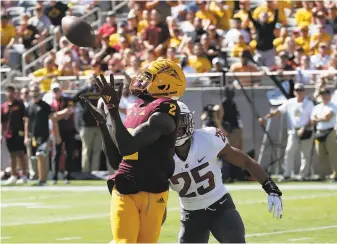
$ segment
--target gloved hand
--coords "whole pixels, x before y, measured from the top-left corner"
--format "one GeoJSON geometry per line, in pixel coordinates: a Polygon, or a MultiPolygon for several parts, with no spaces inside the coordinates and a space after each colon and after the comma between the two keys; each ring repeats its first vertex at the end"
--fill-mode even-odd
{"type": "Polygon", "coordinates": [[[274,182],[269,178],[263,183],[262,187],[268,195],[268,211],[270,212],[274,209],[273,215],[278,219],[282,218],[283,212],[283,205],[281,195],[282,197],[282,193],[274,182]]]}

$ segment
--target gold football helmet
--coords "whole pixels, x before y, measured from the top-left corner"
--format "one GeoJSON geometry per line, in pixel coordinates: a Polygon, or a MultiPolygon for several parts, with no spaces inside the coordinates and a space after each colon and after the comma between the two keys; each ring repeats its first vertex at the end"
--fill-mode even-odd
{"type": "Polygon", "coordinates": [[[155,98],[165,97],[177,100],[184,93],[186,86],[186,79],[184,74],[181,68],[175,63],[171,61],[164,59],[158,59],[158,60],[151,62],[146,68],[142,69],[136,77],[131,80],[130,89],[133,94],[143,94],[145,93],[155,98]]]}

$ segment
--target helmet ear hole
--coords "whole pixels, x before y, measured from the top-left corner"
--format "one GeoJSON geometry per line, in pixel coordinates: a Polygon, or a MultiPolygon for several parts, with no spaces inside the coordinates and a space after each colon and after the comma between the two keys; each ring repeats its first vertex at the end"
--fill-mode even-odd
{"type": "Polygon", "coordinates": [[[159,84],[158,89],[162,90],[166,89],[167,85],[160,85],[159,84]]]}

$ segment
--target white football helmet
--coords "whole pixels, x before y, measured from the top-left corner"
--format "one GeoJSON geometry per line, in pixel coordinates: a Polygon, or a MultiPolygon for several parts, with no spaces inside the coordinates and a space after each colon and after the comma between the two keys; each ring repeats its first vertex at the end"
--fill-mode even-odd
{"type": "Polygon", "coordinates": [[[193,118],[193,116],[194,112],[191,112],[187,106],[187,105],[179,101],[177,101],[180,109],[180,121],[175,146],[181,146],[193,135],[195,124],[193,118]]]}

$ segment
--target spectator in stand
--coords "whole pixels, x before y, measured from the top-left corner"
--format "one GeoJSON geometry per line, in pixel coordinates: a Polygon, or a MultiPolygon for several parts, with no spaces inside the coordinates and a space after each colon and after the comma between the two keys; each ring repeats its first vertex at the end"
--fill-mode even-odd
{"type": "Polygon", "coordinates": [[[116,74],[121,74],[123,69],[124,69],[122,63],[122,62],[120,54],[116,53],[115,53],[108,62],[108,69],[105,73],[105,75],[116,74]]]}
{"type": "Polygon", "coordinates": [[[240,34],[238,38],[238,40],[235,44],[233,48],[233,51],[232,56],[235,57],[241,57],[241,56],[244,51],[249,51],[250,53],[250,47],[245,43],[243,35],[240,34]]]}
{"type": "Polygon", "coordinates": [[[334,131],[334,127],[336,126],[337,106],[331,103],[331,92],[327,89],[323,89],[319,92],[322,102],[314,107],[311,117],[312,123],[316,125],[315,146],[321,168],[320,173],[320,180],[324,181],[326,177],[332,170],[334,181],[337,181],[337,150],[336,131],[334,131]]]}
{"type": "Polygon", "coordinates": [[[167,46],[170,36],[169,31],[167,26],[165,22],[160,22],[160,15],[157,10],[152,10],[151,13],[151,20],[150,24],[146,29],[144,33],[143,39],[145,47],[149,49],[153,48],[157,56],[161,56],[162,55],[164,50],[167,46]]]}
{"type": "Polygon", "coordinates": [[[188,74],[193,74],[197,73],[195,69],[188,64],[188,60],[187,55],[183,55],[181,59],[180,66],[182,69],[186,77],[187,85],[187,87],[190,87],[194,85],[194,83],[197,79],[198,78],[192,77],[187,77],[188,74]]]}
{"type": "MultiPolygon", "coordinates": [[[[278,6],[280,5],[277,1],[274,0],[270,1],[266,1],[266,3],[261,6],[257,7],[254,11],[252,16],[253,16],[254,19],[259,19],[262,13],[267,13],[269,23],[273,22],[275,19],[275,9],[278,9],[278,16],[276,22],[278,22],[285,26],[287,25],[287,18],[285,14],[284,7],[282,6],[278,6]]],[[[291,4],[290,3],[287,5],[281,4],[289,8],[291,8],[291,4]]]]}
{"type": "Polygon", "coordinates": [[[207,29],[210,24],[215,25],[217,25],[217,19],[214,12],[210,10],[208,5],[211,3],[204,0],[197,0],[196,3],[196,4],[199,9],[200,10],[196,12],[195,17],[200,18],[202,21],[202,27],[205,29],[207,29]]]}
{"type": "Polygon", "coordinates": [[[112,48],[109,44],[109,37],[108,35],[104,35],[101,39],[101,50],[94,55],[94,59],[99,60],[104,60],[109,59],[111,55],[120,50],[121,46],[124,46],[126,39],[126,43],[128,43],[127,39],[123,36],[122,35],[119,39],[120,43],[115,44],[112,48]]]}
{"type": "Polygon", "coordinates": [[[310,53],[310,41],[309,30],[308,25],[304,24],[302,24],[299,26],[300,32],[300,36],[295,39],[295,42],[297,46],[301,47],[306,55],[309,55],[310,53]]]}
{"type": "Polygon", "coordinates": [[[159,21],[161,22],[165,22],[168,16],[171,16],[171,6],[172,6],[176,5],[176,1],[166,0],[167,1],[153,0],[151,1],[146,1],[145,6],[147,10],[155,10],[160,13],[159,18],[160,18],[159,21]]]}
{"type": "Polygon", "coordinates": [[[149,25],[150,21],[150,15],[148,10],[143,10],[142,13],[142,19],[138,22],[137,31],[138,35],[141,36],[142,36],[145,30],[149,25]]]}
{"type": "Polygon", "coordinates": [[[319,49],[317,54],[313,56],[311,56],[311,66],[312,68],[320,70],[327,66],[329,62],[330,58],[327,45],[326,43],[320,43],[319,45],[319,49]]]}
{"type": "Polygon", "coordinates": [[[38,82],[39,82],[41,89],[42,92],[46,92],[50,90],[52,78],[59,76],[60,74],[59,70],[56,67],[55,69],[55,65],[53,61],[50,57],[46,57],[44,61],[44,68],[39,69],[29,75],[30,77],[38,82]]]}
{"type": "Polygon", "coordinates": [[[12,46],[15,42],[16,36],[16,31],[14,26],[10,23],[9,24],[10,17],[9,15],[5,13],[1,13],[1,24],[0,28],[1,40],[1,51],[0,49],[1,54],[1,58],[2,60],[5,56],[5,54],[6,52],[8,56],[8,51],[12,46]]]}
{"type": "Polygon", "coordinates": [[[138,25],[137,16],[135,12],[136,11],[131,10],[128,15],[127,17],[128,19],[128,27],[129,31],[127,32],[133,36],[137,35],[138,33],[138,25]]]}
{"type": "Polygon", "coordinates": [[[133,77],[137,75],[140,71],[140,66],[141,62],[139,58],[135,56],[132,56],[130,60],[130,64],[129,68],[127,68],[125,72],[131,77],[133,77]]]}
{"type": "Polygon", "coordinates": [[[288,36],[285,40],[283,49],[280,50],[282,51],[286,51],[288,53],[289,57],[290,58],[294,58],[294,55],[297,49],[296,50],[296,45],[295,40],[291,35],[289,38],[288,36]]]}
{"type": "Polygon", "coordinates": [[[100,95],[95,85],[95,75],[92,75],[88,82],[88,86],[77,92],[73,98],[73,102],[76,103],[80,102],[82,106],[83,110],[81,114],[81,119],[82,125],[79,132],[81,138],[82,146],[82,172],[98,171],[100,166],[100,158],[102,146],[101,141],[101,134],[97,125],[96,121],[89,110],[82,103],[78,97],[82,95],[87,97],[94,106],[98,106],[97,105],[100,95]]]}
{"type": "Polygon", "coordinates": [[[185,0],[179,0],[176,6],[172,6],[171,9],[172,14],[172,18],[177,20],[180,23],[186,20],[187,13],[188,11],[188,7],[185,0]]]}
{"type": "Polygon", "coordinates": [[[155,52],[153,48],[150,48],[146,50],[145,53],[143,60],[144,60],[141,64],[141,68],[145,68],[148,64],[156,60],[156,57],[155,52]]]}
{"type": "Polygon", "coordinates": [[[218,56],[219,52],[219,51],[215,45],[211,45],[209,35],[205,34],[203,34],[201,38],[200,43],[201,44],[203,48],[203,52],[205,53],[207,57],[210,61],[217,56],[218,56]]]}
{"type": "Polygon", "coordinates": [[[236,17],[237,18],[233,19],[233,28],[230,29],[226,34],[225,38],[226,44],[229,48],[233,48],[236,42],[237,43],[239,39],[240,34],[241,35],[244,37],[244,41],[247,45],[250,41],[250,35],[248,31],[244,29],[242,29],[242,22],[240,18],[236,17]]]}
{"type": "Polygon", "coordinates": [[[309,84],[312,82],[312,74],[308,73],[307,71],[313,70],[312,69],[309,56],[305,55],[301,56],[300,65],[297,69],[298,73],[296,77],[296,80],[298,83],[309,84]]]}
{"type": "Polygon", "coordinates": [[[296,15],[295,13],[295,18],[298,26],[304,24],[309,26],[312,22],[312,14],[313,2],[311,1],[302,1],[302,4],[303,8],[297,10],[296,15]]]}
{"type": "Polygon", "coordinates": [[[28,24],[31,25],[35,26],[39,32],[41,36],[46,37],[50,34],[50,32],[52,24],[49,18],[44,14],[44,10],[42,5],[38,3],[37,3],[34,11],[34,15],[29,19],[28,24]]]}
{"type": "Polygon", "coordinates": [[[82,72],[82,75],[86,76],[93,75],[99,76],[100,74],[104,74],[104,71],[102,70],[102,66],[101,62],[97,61],[98,60],[93,59],[91,63],[91,68],[82,72]]]}
{"type": "Polygon", "coordinates": [[[230,28],[230,19],[233,13],[234,7],[234,1],[216,0],[218,1],[210,1],[209,5],[210,3],[209,9],[217,19],[217,23],[216,28],[224,31],[228,31],[230,28]]]}
{"type": "Polygon", "coordinates": [[[60,40],[59,43],[60,49],[56,54],[56,63],[57,65],[61,65],[64,61],[65,55],[66,57],[65,51],[67,51],[70,49],[71,49],[71,53],[72,59],[73,60],[76,62],[78,59],[78,55],[76,51],[72,48],[73,46],[67,39],[64,35],[60,40]]]}
{"type": "Polygon", "coordinates": [[[124,67],[125,68],[129,67],[129,66],[131,62],[131,58],[133,55],[133,51],[129,48],[125,49],[122,53],[121,51],[122,60],[122,63],[124,67]]]}
{"type": "Polygon", "coordinates": [[[288,36],[288,32],[286,28],[284,27],[283,26],[280,30],[280,36],[274,39],[273,44],[275,48],[277,53],[281,52],[280,51],[284,50],[284,45],[285,41],[288,36]]]}
{"type": "Polygon", "coordinates": [[[20,98],[24,104],[26,108],[27,106],[28,108],[28,105],[31,100],[29,92],[29,90],[28,86],[23,87],[20,91],[20,98]]]}
{"type": "MultiPolygon", "coordinates": [[[[240,72],[256,72],[259,70],[253,65],[249,64],[249,60],[243,55],[242,55],[239,63],[235,63],[231,65],[230,70],[230,72],[233,72],[238,78],[243,86],[251,87],[253,84],[253,76],[240,76],[240,72]]],[[[260,78],[258,77],[254,76],[257,81],[260,78]]]]}
{"type": "MultiPolygon", "coordinates": [[[[222,72],[222,71],[224,67],[224,63],[222,59],[221,61],[221,59],[217,57],[213,59],[212,62],[212,67],[211,71],[214,72],[222,72]]],[[[216,78],[218,78],[217,76],[216,78]]]]}
{"type": "Polygon", "coordinates": [[[90,53],[88,48],[79,48],[79,51],[78,56],[79,54],[78,63],[78,69],[85,70],[86,70],[90,69],[90,65],[91,61],[90,53]]]}
{"type": "Polygon", "coordinates": [[[171,36],[168,43],[168,47],[178,48],[181,45],[182,41],[181,31],[178,28],[174,28],[172,31],[171,36]]]}
{"type": "Polygon", "coordinates": [[[180,59],[176,57],[177,53],[177,52],[176,48],[172,47],[170,47],[167,49],[166,56],[165,58],[179,65],[180,65],[180,59]]]}
{"type": "Polygon", "coordinates": [[[113,11],[108,11],[106,17],[106,23],[101,26],[98,30],[98,38],[102,38],[104,36],[110,36],[115,33],[116,33],[117,29],[116,18],[115,12],[113,11]]]}
{"type": "Polygon", "coordinates": [[[318,33],[315,33],[311,35],[310,44],[310,49],[312,53],[313,54],[317,54],[319,51],[319,45],[322,43],[326,43],[328,48],[329,48],[328,50],[330,50],[330,44],[331,44],[332,39],[330,35],[325,31],[325,26],[320,24],[318,33]]]}
{"type": "Polygon", "coordinates": [[[62,30],[61,26],[61,22],[62,18],[66,16],[66,13],[69,9],[68,5],[67,5],[60,1],[56,1],[52,0],[53,1],[49,1],[47,6],[46,6],[44,11],[46,16],[49,18],[52,24],[55,28],[52,30],[55,36],[57,42],[61,37],[62,30]]]}
{"type": "Polygon", "coordinates": [[[255,57],[256,61],[265,66],[270,67],[275,64],[275,59],[276,53],[273,44],[275,38],[274,34],[275,26],[278,21],[278,9],[275,9],[273,22],[269,23],[268,20],[268,14],[263,11],[259,17],[259,21],[255,20],[252,16],[249,10],[249,17],[253,24],[256,30],[257,38],[256,37],[257,44],[256,49],[256,53],[255,57]]]}
{"type": "Polygon", "coordinates": [[[251,23],[249,19],[248,13],[250,8],[250,2],[245,0],[240,0],[239,4],[239,8],[240,8],[238,12],[233,15],[233,19],[240,19],[242,24],[242,28],[248,31],[251,25],[251,23]]]}
{"type": "Polygon", "coordinates": [[[334,5],[328,8],[328,21],[331,23],[334,35],[335,34],[337,34],[337,5],[334,5]]]}
{"type": "Polygon", "coordinates": [[[15,87],[9,86],[5,88],[6,93],[7,101],[1,105],[1,121],[0,128],[1,136],[0,141],[5,140],[10,155],[11,177],[7,180],[6,185],[18,183],[27,183],[28,178],[27,175],[27,159],[25,149],[24,141],[24,137],[27,133],[27,125],[25,125],[26,115],[25,107],[22,101],[15,98],[15,87]],[[18,163],[23,173],[21,179],[17,182],[17,165],[18,163]]]}
{"type": "Polygon", "coordinates": [[[119,39],[122,35],[123,36],[127,37],[128,41],[130,39],[130,35],[128,33],[128,23],[125,21],[123,21],[118,24],[117,32],[113,34],[109,37],[109,46],[112,47],[113,47],[119,43],[119,39]]]}
{"type": "MultiPolygon", "coordinates": [[[[40,37],[39,32],[35,26],[31,25],[28,24],[29,16],[28,14],[23,14],[22,16],[21,14],[21,19],[20,24],[17,28],[17,37],[19,38],[19,42],[23,44],[25,48],[25,50],[27,50],[31,48],[39,42],[40,37]]],[[[38,58],[38,56],[35,52],[35,58],[38,58]]]]}
{"type": "Polygon", "coordinates": [[[34,185],[38,186],[42,186],[46,185],[47,177],[47,168],[46,158],[48,154],[48,143],[50,134],[49,125],[49,120],[53,121],[52,122],[53,131],[57,146],[61,141],[58,125],[57,121],[54,115],[53,111],[49,105],[41,99],[41,95],[39,86],[32,86],[30,91],[34,100],[29,105],[27,109],[28,131],[28,137],[25,138],[25,142],[29,144],[31,159],[32,161],[36,159],[37,160],[38,174],[39,181],[34,185]]]}
{"type": "Polygon", "coordinates": [[[51,105],[52,110],[55,112],[58,123],[59,131],[61,139],[61,143],[56,146],[56,152],[54,161],[53,184],[56,184],[58,179],[57,175],[59,171],[59,167],[60,157],[63,151],[63,145],[65,148],[66,155],[65,164],[66,173],[65,178],[65,183],[68,184],[71,176],[73,162],[72,161],[76,143],[75,138],[76,131],[74,122],[73,107],[74,103],[70,98],[62,93],[61,86],[57,83],[52,84],[53,99],[51,105]]]}
{"type": "Polygon", "coordinates": [[[214,47],[212,48],[220,51],[223,40],[221,36],[217,33],[217,30],[215,25],[210,25],[207,30],[207,34],[210,44],[211,47],[214,47]]]}
{"type": "Polygon", "coordinates": [[[321,25],[325,26],[325,31],[331,36],[333,36],[333,29],[332,25],[328,19],[327,18],[327,13],[326,13],[323,11],[319,11],[314,14],[314,18],[313,21],[315,25],[311,25],[310,32],[311,33],[316,33],[318,29],[321,25]]]}
{"type": "Polygon", "coordinates": [[[200,43],[196,43],[194,46],[194,55],[189,57],[188,61],[191,67],[193,67],[197,72],[198,73],[203,73],[208,72],[211,70],[212,66],[209,60],[204,52],[201,44],[200,43]]]}
{"type": "Polygon", "coordinates": [[[186,15],[186,19],[185,21],[181,21],[179,24],[180,29],[181,29],[185,36],[192,38],[194,38],[196,33],[195,31],[194,24],[194,16],[196,14],[192,11],[187,10],[186,15]]]}
{"type": "Polygon", "coordinates": [[[335,52],[335,53],[331,55],[329,64],[328,64],[326,68],[328,70],[332,70],[330,71],[335,70],[333,71],[337,70],[337,52],[335,52]]]}
{"type": "MultiPolygon", "coordinates": [[[[212,61],[212,67],[211,72],[223,72],[224,65],[224,61],[218,57],[215,57],[212,61]]],[[[211,81],[211,84],[219,86],[222,86],[220,77],[210,77],[211,81]]]]}

